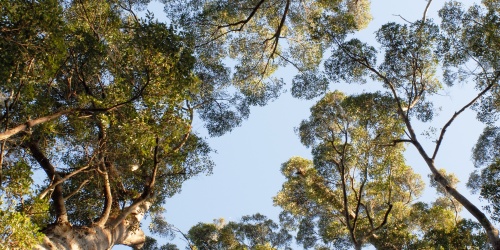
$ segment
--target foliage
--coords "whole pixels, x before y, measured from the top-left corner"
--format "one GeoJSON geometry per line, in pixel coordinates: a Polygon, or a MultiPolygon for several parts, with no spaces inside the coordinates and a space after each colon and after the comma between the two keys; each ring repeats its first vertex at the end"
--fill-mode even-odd
{"type": "Polygon", "coordinates": [[[188,233],[187,237],[197,249],[250,249],[261,250],[284,249],[288,249],[292,236],[286,231],[280,228],[275,222],[260,214],[256,214],[249,216],[243,216],[240,222],[233,222],[225,223],[223,219],[218,220],[214,220],[214,223],[199,223],[191,228],[188,233]]]}
{"type": "MultiPolygon", "coordinates": [[[[251,105],[263,105],[278,96],[284,82],[271,76],[280,66],[291,64],[300,71],[291,84],[294,97],[310,99],[324,96],[311,110],[311,117],[302,123],[298,130],[303,144],[312,148],[313,161],[295,157],[283,164],[282,171],[287,180],[274,202],[285,209],[283,223],[298,229],[297,239],[306,248],[361,247],[367,243],[382,248],[450,248],[466,245],[485,247],[484,235],[477,224],[457,217],[462,205],[477,219],[495,248],[500,249],[498,231],[480,209],[455,189],[455,178],[434,165],[448,127],[469,107],[487,127],[473,150],[473,158],[479,170],[472,174],[468,185],[490,203],[486,208],[494,221],[499,219],[498,174],[498,118],[500,103],[499,6],[497,1],[486,0],[465,10],[459,2],[448,1],[440,12],[440,26],[425,17],[415,22],[385,24],[374,34],[379,46],[374,46],[348,35],[368,25],[370,18],[368,0],[303,1],[237,0],[164,0],[172,25],[156,21],[149,12],[144,19],[135,14],[150,1],[58,1],[54,0],[26,1],[0,0],[0,166],[1,214],[2,242],[13,247],[31,247],[41,238],[35,231],[53,222],[80,225],[116,226],[117,221],[130,218],[131,208],[149,202],[153,223],[152,230],[163,233],[162,203],[181,190],[183,182],[198,174],[211,172],[210,146],[191,129],[196,111],[211,135],[223,135],[249,116],[251,105]],[[457,80],[464,83],[472,82],[479,93],[451,116],[435,138],[432,151],[427,151],[415,130],[416,120],[431,122],[436,113],[431,97],[443,89],[454,85],[457,80]],[[431,206],[413,202],[422,189],[421,180],[403,160],[404,142],[415,147],[431,171],[431,182],[441,196],[431,206]],[[347,96],[339,92],[328,92],[329,84],[337,82],[364,83],[370,80],[381,83],[381,92],[347,96]],[[33,174],[46,174],[42,183],[33,183],[33,174]],[[329,48],[331,56],[320,71],[323,56],[329,48]],[[236,63],[232,75],[226,64],[236,63]],[[440,79],[439,65],[445,69],[440,79]]],[[[256,215],[235,223],[197,224],[189,234],[200,248],[221,247],[271,248],[288,245],[289,235],[263,216],[256,215]]],[[[149,241],[151,249],[158,248],[153,241],[149,241]]]]}
{"type": "MultiPolygon", "coordinates": [[[[43,228],[52,222],[69,222],[73,225],[114,225],[127,218],[132,208],[147,201],[153,203],[148,212],[157,217],[165,200],[179,192],[183,182],[196,175],[211,172],[214,163],[209,159],[210,146],[192,130],[193,114],[198,111],[211,135],[220,135],[239,125],[242,119],[248,116],[249,106],[257,104],[244,99],[241,91],[234,90],[228,82],[228,70],[219,61],[201,62],[203,58],[194,58],[194,39],[191,34],[179,31],[148,14],[142,19],[136,13],[150,1],[54,1],[1,1],[0,3],[0,76],[1,122],[0,139],[1,148],[0,161],[2,168],[0,179],[1,193],[9,205],[5,212],[14,219],[23,216],[23,223],[33,222],[37,224],[22,229],[31,233],[33,228],[43,228]],[[46,177],[41,183],[32,183],[33,174],[46,177]]],[[[8,224],[2,224],[3,228],[13,230],[8,224]]]]}
{"type": "Polygon", "coordinates": [[[0,210],[0,231],[2,232],[0,235],[0,243],[4,249],[31,249],[42,241],[43,237],[43,234],[39,232],[39,227],[34,224],[26,214],[20,212],[12,211],[8,211],[0,210]]]}
{"type": "Polygon", "coordinates": [[[391,143],[403,134],[402,125],[396,114],[387,113],[394,104],[394,100],[379,93],[347,96],[337,91],[327,94],[312,108],[309,120],[303,121],[299,129],[302,143],[312,148],[313,162],[296,156],[282,165],[282,172],[287,179],[282,189],[275,198],[275,203],[291,214],[293,220],[299,224],[298,240],[306,249],[315,246],[318,237],[324,242],[337,247],[349,245],[359,248],[375,239],[379,239],[379,231],[393,227],[406,218],[409,211],[408,204],[418,197],[423,187],[423,181],[404,162],[402,145],[391,143]]]}
{"type": "MultiPolygon", "coordinates": [[[[309,98],[322,95],[331,83],[339,82],[356,83],[365,83],[368,79],[380,82],[385,91],[380,94],[392,100],[383,102],[391,105],[380,107],[379,113],[385,112],[378,120],[394,118],[394,124],[401,124],[401,132],[393,137],[389,137],[386,144],[398,145],[406,142],[415,147],[431,171],[431,184],[444,196],[435,201],[435,205],[455,212],[455,223],[459,229],[458,216],[462,204],[475,217],[487,234],[490,242],[497,250],[500,246],[498,231],[480,209],[455,189],[456,179],[436,167],[435,161],[448,128],[465,109],[473,107],[478,113],[478,118],[491,126],[498,115],[498,81],[500,77],[498,67],[498,6],[491,1],[484,1],[485,8],[475,5],[467,11],[463,10],[459,2],[447,2],[440,12],[442,23],[438,26],[423,15],[423,19],[405,24],[389,23],[382,26],[376,33],[376,40],[380,44],[379,49],[355,38],[350,39],[332,36],[334,44],[331,57],[325,61],[323,74],[312,77],[307,74],[297,75],[294,82],[296,88],[306,92],[302,97],[309,98]],[[426,151],[423,142],[417,135],[415,118],[423,122],[431,122],[436,112],[430,98],[444,88],[453,86],[456,79],[464,82],[470,78],[478,90],[477,95],[462,106],[443,126],[434,140],[434,151],[426,151]],[[441,64],[444,68],[443,80],[439,80],[438,68],[441,64]]],[[[476,163],[487,160],[492,165],[479,174],[474,174],[470,185],[478,190],[482,187],[483,197],[487,197],[493,205],[496,201],[496,183],[495,174],[496,150],[491,128],[483,135],[475,149],[476,163]]],[[[320,155],[334,159],[333,155],[345,152],[341,143],[356,138],[346,133],[344,141],[327,140],[332,149],[324,150],[319,146],[313,144],[312,135],[321,135],[325,138],[334,137],[336,131],[326,129],[303,133],[303,124],[300,130],[302,142],[306,145],[314,145],[313,149],[314,163],[302,163],[303,169],[308,169],[310,175],[324,175],[322,160],[315,159],[320,155]]],[[[293,188],[286,186],[293,181],[299,182],[293,171],[286,171],[289,161],[283,168],[288,180],[282,192],[291,197],[304,196],[309,199],[294,200],[296,204],[301,204],[311,199],[306,183],[335,183],[335,179],[307,181],[299,188],[298,184],[293,188]],[[307,190],[302,192],[294,191],[300,189],[307,190]]],[[[321,117],[320,122],[308,122],[318,127],[335,127],[327,117],[321,117]]],[[[286,209],[294,213],[311,211],[311,208],[299,210],[289,205],[286,209]]],[[[343,105],[339,102],[333,102],[330,109],[335,110],[343,105]]],[[[452,225],[441,224],[447,233],[451,232],[452,225]]],[[[342,212],[345,218],[344,225],[350,227],[346,212],[342,212]]],[[[335,125],[341,130],[349,131],[345,125],[335,125]]],[[[309,217],[307,223],[322,225],[323,220],[312,223],[309,217]]],[[[351,243],[357,242],[350,232],[351,243]]],[[[350,116],[344,115],[344,120],[350,122],[350,116]]],[[[339,241],[345,241],[346,236],[339,236],[339,241]]],[[[358,148],[355,152],[363,154],[362,148],[358,148]]],[[[311,117],[315,117],[315,111],[313,107],[311,117]]],[[[338,166],[345,163],[337,159],[338,166]]],[[[337,231],[334,235],[345,235],[337,231]]],[[[342,169],[338,169],[338,173],[342,174],[342,169]]],[[[336,201],[326,198],[322,200],[336,201]]],[[[436,232],[442,229],[432,229],[436,232]]],[[[330,112],[336,114],[341,112],[330,112]]]]}
{"type": "Polygon", "coordinates": [[[176,245],[168,243],[164,245],[160,246],[158,246],[157,240],[153,238],[149,237],[146,237],[146,242],[144,245],[142,249],[145,250],[179,250],[176,245]]]}
{"type": "Polygon", "coordinates": [[[166,12],[173,22],[196,36],[195,46],[197,55],[201,63],[200,67],[210,67],[215,63],[220,63],[224,60],[230,59],[231,63],[235,63],[235,71],[231,79],[235,87],[245,95],[250,103],[263,104],[267,100],[276,96],[283,84],[281,79],[276,79],[271,76],[279,66],[291,64],[300,71],[313,73],[321,61],[324,52],[331,44],[331,40],[328,35],[343,35],[348,32],[365,28],[371,19],[369,1],[363,0],[336,0],[332,1],[314,0],[301,1],[293,0],[280,1],[260,0],[247,1],[243,0],[206,0],[202,1],[196,0],[178,1],[164,0],[166,12]]]}
{"type": "Polygon", "coordinates": [[[473,150],[473,159],[477,168],[483,167],[480,172],[477,170],[472,173],[467,184],[468,187],[475,192],[479,192],[482,198],[486,199],[491,204],[485,207],[492,213],[492,218],[498,221],[500,220],[500,199],[498,190],[500,185],[498,176],[500,172],[500,156],[499,152],[500,146],[500,129],[497,127],[488,126],[484,130],[475,146],[473,150]]]}

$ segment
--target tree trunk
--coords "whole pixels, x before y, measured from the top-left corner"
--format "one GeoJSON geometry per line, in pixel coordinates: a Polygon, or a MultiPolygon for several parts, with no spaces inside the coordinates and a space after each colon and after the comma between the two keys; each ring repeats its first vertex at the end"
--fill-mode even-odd
{"type": "Polygon", "coordinates": [[[356,243],[354,247],[355,247],[355,250],[361,250],[362,248],[362,244],[360,243],[356,243]]]}
{"type": "Polygon", "coordinates": [[[115,245],[124,245],[129,246],[135,249],[141,249],[145,241],[145,235],[140,226],[140,222],[150,205],[148,202],[144,202],[133,211],[128,218],[120,223],[113,227],[113,220],[109,220],[112,222],[104,226],[93,225],[88,227],[76,227],[67,222],[54,224],[43,230],[45,236],[42,244],[34,248],[37,250],[58,250],[62,249],[81,250],[101,250],[110,249],[115,245]]]}
{"type": "Polygon", "coordinates": [[[96,226],[90,227],[73,227],[68,223],[64,224],[58,224],[47,228],[44,232],[46,235],[41,245],[36,247],[37,250],[57,250],[61,249],[84,250],[99,250],[110,249],[115,245],[120,244],[129,246],[135,249],[141,248],[145,241],[145,236],[143,232],[140,228],[136,228],[128,223],[123,223],[114,229],[110,229],[103,227],[96,226]]]}

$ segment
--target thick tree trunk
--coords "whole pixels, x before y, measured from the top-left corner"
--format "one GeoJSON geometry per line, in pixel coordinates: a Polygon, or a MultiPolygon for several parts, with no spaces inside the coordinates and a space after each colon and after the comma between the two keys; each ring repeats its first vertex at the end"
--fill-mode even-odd
{"type": "Polygon", "coordinates": [[[124,222],[114,229],[96,226],[90,227],[73,227],[67,223],[65,224],[57,224],[45,230],[46,235],[42,244],[34,249],[41,250],[58,250],[62,249],[83,250],[99,250],[110,249],[115,245],[120,244],[129,246],[137,249],[141,248],[145,240],[145,236],[142,230],[124,222]]]}
{"type": "Polygon", "coordinates": [[[109,226],[115,223],[110,223],[102,227],[97,225],[86,227],[77,227],[67,223],[60,223],[52,225],[43,230],[45,237],[42,244],[34,248],[37,250],[59,250],[63,249],[80,250],[105,250],[110,249],[115,245],[124,245],[129,246],[135,249],[141,249],[145,241],[145,235],[140,226],[140,222],[150,205],[148,202],[144,202],[133,211],[128,218],[115,226],[109,226]]]}

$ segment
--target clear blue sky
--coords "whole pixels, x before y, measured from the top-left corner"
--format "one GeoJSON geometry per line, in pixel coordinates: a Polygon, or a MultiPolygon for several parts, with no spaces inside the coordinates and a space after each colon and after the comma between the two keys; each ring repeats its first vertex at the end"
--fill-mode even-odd
{"type": "MultiPolygon", "coordinates": [[[[304,101],[292,98],[289,93],[285,93],[278,100],[263,107],[253,108],[249,119],[230,133],[218,138],[208,138],[211,147],[218,152],[212,156],[216,165],[213,175],[195,177],[184,184],[182,192],[165,203],[167,221],[186,233],[192,225],[202,222],[210,222],[214,219],[239,220],[242,216],[259,212],[278,222],[279,208],[273,206],[272,198],[279,191],[284,180],[280,172],[280,165],[294,155],[310,158],[310,151],[302,145],[293,128],[309,116],[309,109],[315,101],[304,101]]],[[[461,181],[460,190],[466,190],[464,186],[470,172],[474,169],[470,160],[471,150],[484,125],[477,123],[474,112],[468,111],[458,119],[448,131],[436,161],[438,166],[456,174],[461,181]]],[[[390,21],[403,22],[399,15],[410,21],[420,19],[427,3],[423,0],[387,0],[379,1],[373,0],[372,5],[372,12],[374,19],[368,28],[359,34],[359,37],[377,47],[373,33],[383,24],[390,21]]],[[[441,115],[432,122],[419,127],[422,133],[429,125],[439,129],[460,106],[468,102],[475,92],[471,86],[457,86],[450,90],[443,90],[435,100],[435,105],[443,108],[441,115]]],[[[427,181],[427,176],[430,172],[415,150],[410,147],[406,155],[409,164],[427,181]]],[[[348,93],[360,93],[380,84],[369,83],[364,85],[355,85],[337,84],[332,88],[348,93]]],[[[291,83],[291,78],[295,73],[293,69],[282,69],[278,73],[287,83],[291,83]]],[[[431,5],[427,16],[437,18],[437,11],[444,1],[435,1],[431,5]]],[[[163,7],[156,3],[149,8],[161,20],[164,15],[162,11],[163,7]]],[[[421,200],[432,201],[435,197],[434,189],[429,186],[421,200]]],[[[199,134],[206,135],[203,125],[199,120],[194,127],[199,134]]],[[[186,245],[178,238],[173,241],[181,248],[186,245]]],[[[477,197],[465,191],[466,196],[477,202],[477,197]]],[[[430,139],[427,147],[428,151],[434,146],[430,139]]],[[[158,237],[159,243],[167,242],[158,237]]],[[[466,212],[461,216],[470,217],[466,212]]],[[[147,223],[143,223],[143,228],[147,228],[147,223]]]]}

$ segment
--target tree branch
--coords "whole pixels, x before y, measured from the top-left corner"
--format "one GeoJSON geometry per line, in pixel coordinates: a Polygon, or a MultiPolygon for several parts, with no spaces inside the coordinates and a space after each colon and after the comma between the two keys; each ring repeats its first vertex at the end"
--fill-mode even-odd
{"type": "Polygon", "coordinates": [[[433,0],[427,0],[428,2],[425,8],[422,19],[422,23],[425,23],[426,19],[426,15],[432,1],[433,0]]]}
{"type": "Polygon", "coordinates": [[[373,234],[374,234],[374,232],[378,230],[382,227],[387,223],[388,217],[393,207],[393,205],[389,203],[388,206],[389,206],[384,215],[384,218],[380,225],[375,228],[371,229],[367,235],[368,237],[373,234]]]}
{"type": "Polygon", "coordinates": [[[66,175],[62,178],[61,177],[58,181],[54,182],[50,185],[43,191],[38,195],[38,198],[43,199],[48,193],[51,190],[56,186],[60,184],[61,184],[75,175],[89,168],[91,166],[89,165],[88,165],[72,172],[70,174],[66,175]]]}
{"type": "Polygon", "coordinates": [[[4,132],[0,133],[0,140],[4,140],[9,138],[12,136],[28,129],[39,124],[53,120],[69,113],[74,112],[74,111],[75,110],[71,109],[70,110],[66,110],[58,112],[55,113],[50,115],[38,118],[33,120],[29,120],[25,123],[17,126],[11,129],[5,130],[4,132]]]}
{"type": "Polygon", "coordinates": [[[37,125],[43,123],[53,120],[65,115],[78,112],[87,113],[108,112],[113,111],[130,103],[131,103],[141,97],[145,89],[149,83],[149,79],[148,82],[141,88],[137,94],[130,99],[126,101],[122,102],[106,108],[78,108],[65,110],[57,112],[53,114],[41,117],[33,120],[29,120],[23,124],[17,126],[13,128],[6,130],[0,134],[0,141],[5,140],[19,133],[37,125]]]}
{"type": "Polygon", "coordinates": [[[150,182],[146,181],[144,186],[144,190],[140,196],[128,207],[123,210],[118,217],[109,222],[107,226],[112,229],[116,228],[126,217],[132,213],[137,211],[141,206],[149,208],[150,204],[147,200],[153,196],[153,189],[155,182],[157,174],[159,162],[158,158],[159,144],[159,139],[160,138],[156,137],[156,145],[154,151],[154,162],[153,171],[150,178],[150,182]]]}
{"type": "Polygon", "coordinates": [[[109,176],[110,163],[106,162],[106,150],[105,152],[106,147],[107,137],[106,129],[103,125],[101,121],[97,118],[97,122],[99,130],[99,143],[98,150],[99,164],[97,168],[99,173],[103,176],[104,182],[104,195],[105,201],[103,210],[101,215],[99,219],[95,224],[100,227],[103,227],[109,218],[111,211],[113,200],[110,183],[109,176]]]}
{"type": "Polygon", "coordinates": [[[436,146],[433,154],[431,159],[434,161],[436,157],[445,134],[447,129],[458,116],[459,115],[464,111],[471,106],[480,98],[490,90],[496,83],[496,81],[500,75],[500,72],[491,83],[482,91],[472,100],[464,106],[452,116],[441,130],[441,132],[439,138],[436,142],[436,146]]]}
{"type": "Polygon", "coordinates": [[[262,0],[257,3],[257,4],[252,10],[249,16],[244,20],[240,20],[240,21],[224,25],[219,25],[217,28],[219,29],[234,26],[241,25],[236,31],[241,31],[245,25],[249,22],[256,13],[260,7],[266,0],[262,0]]]}
{"type": "MultiPolygon", "coordinates": [[[[35,141],[30,141],[27,145],[30,150],[32,155],[46,173],[49,179],[53,182],[58,182],[62,179],[56,172],[54,167],[39,148],[35,141]]],[[[51,196],[52,201],[53,199],[55,209],[56,211],[57,223],[68,223],[68,218],[67,211],[65,206],[62,185],[62,183],[55,186],[54,191],[51,196]]]]}
{"type": "Polygon", "coordinates": [[[96,221],[96,226],[103,227],[109,218],[111,211],[113,199],[113,196],[112,196],[110,183],[108,171],[109,171],[109,166],[105,166],[109,164],[108,163],[104,163],[106,164],[103,164],[104,169],[102,172],[103,177],[104,181],[104,192],[105,202],[103,211],[101,216],[97,222],[96,221]]]}

